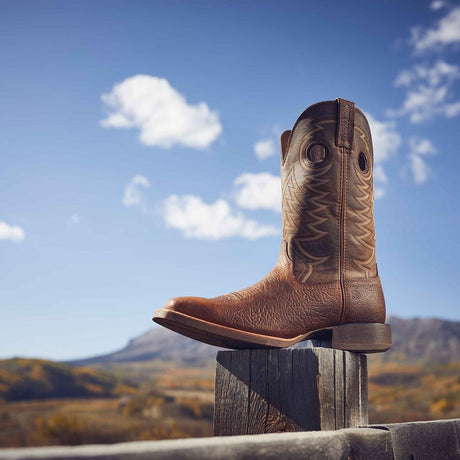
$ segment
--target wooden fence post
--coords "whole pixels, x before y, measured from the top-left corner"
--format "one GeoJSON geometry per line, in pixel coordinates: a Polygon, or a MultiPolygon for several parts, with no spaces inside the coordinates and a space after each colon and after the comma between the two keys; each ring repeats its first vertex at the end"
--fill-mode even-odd
{"type": "Polygon", "coordinates": [[[368,424],[367,367],[367,359],[365,355],[326,348],[314,347],[291,349],[261,349],[217,352],[214,421],[214,435],[236,435],[291,431],[334,430],[368,424]]]}

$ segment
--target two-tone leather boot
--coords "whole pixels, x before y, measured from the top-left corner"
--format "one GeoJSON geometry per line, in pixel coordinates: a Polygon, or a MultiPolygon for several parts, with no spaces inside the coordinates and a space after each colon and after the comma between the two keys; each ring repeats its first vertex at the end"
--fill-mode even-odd
{"type": "Polygon", "coordinates": [[[339,99],[313,104],[299,116],[292,130],[284,132],[281,136],[281,168],[283,239],[278,261],[270,273],[259,282],[245,289],[215,298],[185,297],[173,298],[154,314],[153,321],[174,331],[206,343],[227,348],[244,348],[287,347],[307,339],[330,337],[333,348],[366,353],[386,351],[391,345],[391,328],[385,324],[385,302],[376,264],[373,207],[373,150],[370,130],[366,118],[353,102],[339,99]]]}

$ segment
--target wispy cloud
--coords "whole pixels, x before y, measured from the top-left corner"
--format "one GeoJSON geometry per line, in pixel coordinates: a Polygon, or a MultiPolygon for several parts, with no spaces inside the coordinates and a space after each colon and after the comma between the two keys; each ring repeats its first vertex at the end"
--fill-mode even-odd
{"type": "Polygon", "coordinates": [[[376,163],[382,163],[396,155],[401,144],[401,136],[397,129],[395,121],[391,120],[383,121],[379,121],[370,114],[366,113],[367,118],[371,129],[374,151],[374,158],[376,163]]]}
{"type": "Polygon", "coordinates": [[[375,198],[382,198],[385,193],[385,186],[388,181],[384,167],[384,163],[396,156],[400,147],[402,141],[401,136],[397,129],[396,122],[393,120],[382,121],[378,120],[371,115],[367,113],[366,114],[369,123],[372,135],[374,155],[374,163],[373,176],[375,185],[374,192],[375,198]]]}
{"type": "Polygon", "coordinates": [[[418,184],[422,184],[427,181],[430,170],[425,160],[419,156],[415,155],[410,155],[409,159],[410,161],[410,166],[414,181],[418,184]]]}
{"type": "MultiPolygon", "coordinates": [[[[452,118],[460,114],[460,100],[456,100],[453,91],[456,81],[460,79],[460,67],[438,58],[437,60],[426,60],[400,72],[394,82],[395,87],[405,88],[405,96],[400,108],[387,110],[387,116],[394,117],[407,116],[411,123],[416,124],[441,116],[447,118],[452,118]]],[[[426,51],[440,51],[448,46],[460,43],[460,7],[456,7],[451,10],[433,26],[428,28],[418,27],[412,28],[410,41],[416,55],[426,51]]],[[[411,136],[408,141],[409,152],[407,156],[408,163],[400,169],[404,177],[409,171],[415,184],[424,184],[429,178],[432,172],[427,158],[438,153],[436,148],[429,139],[418,136],[411,136]]],[[[445,1],[435,0],[430,3],[431,10],[436,11],[449,6],[445,1]]],[[[384,171],[374,170],[374,175],[381,184],[387,181],[384,171]]]]}
{"type": "Polygon", "coordinates": [[[431,2],[430,7],[433,11],[436,11],[440,9],[445,6],[445,2],[441,0],[435,0],[431,2]]]}
{"type": "Polygon", "coordinates": [[[122,129],[135,128],[140,130],[139,140],[144,145],[170,148],[176,145],[181,145],[198,149],[204,149],[217,139],[222,131],[222,127],[217,113],[211,110],[205,102],[201,102],[195,105],[188,104],[185,97],[174,88],[170,84],[166,79],[148,75],[136,75],[114,85],[110,93],[104,94],[100,97],[109,110],[109,115],[100,124],[105,127],[122,129]]]}
{"type": "Polygon", "coordinates": [[[11,226],[4,222],[0,222],[0,240],[9,240],[16,243],[21,242],[25,239],[25,232],[21,227],[17,226],[11,226]]]}
{"type": "Polygon", "coordinates": [[[275,155],[276,151],[275,142],[271,139],[265,139],[259,141],[255,143],[254,147],[254,151],[257,158],[261,159],[265,159],[274,155],[275,155]]]}
{"type": "Polygon", "coordinates": [[[73,214],[70,219],[73,224],[80,224],[81,220],[79,215],[77,214],[73,214]]]}
{"type": "Polygon", "coordinates": [[[256,174],[250,173],[244,173],[234,180],[234,184],[236,188],[235,195],[235,199],[238,205],[243,208],[252,210],[261,209],[271,210],[277,212],[281,212],[281,181],[280,176],[276,176],[266,172],[256,174]]]}
{"type": "Polygon", "coordinates": [[[124,192],[123,199],[122,201],[125,206],[130,207],[136,206],[140,207],[144,207],[144,203],[143,190],[144,190],[150,187],[150,183],[148,179],[142,175],[135,175],[126,186],[124,192]]]}
{"type": "MultiPolygon", "coordinates": [[[[436,25],[430,28],[425,28],[418,26],[411,29],[411,37],[410,42],[413,46],[415,51],[419,52],[443,49],[446,46],[460,43],[460,7],[458,6],[451,10],[448,14],[437,22],[436,25]]],[[[436,10],[443,6],[440,2],[432,2],[431,5],[432,9],[436,10]]]]}
{"type": "Polygon", "coordinates": [[[460,114],[460,101],[452,101],[452,96],[451,92],[454,82],[460,78],[460,70],[459,66],[450,64],[441,59],[431,66],[425,64],[421,65],[417,65],[410,69],[400,72],[395,81],[395,86],[400,87],[404,87],[407,89],[405,99],[401,108],[397,110],[390,110],[388,115],[397,116],[408,115],[411,123],[419,123],[427,120],[439,115],[449,118],[455,117],[460,114]]]}
{"type": "Polygon", "coordinates": [[[424,82],[432,86],[436,86],[442,83],[445,79],[450,80],[458,79],[460,75],[459,67],[455,65],[451,65],[442,60],[438,60],[432,67],[425,65],[417,65],[408,70],[405,70],[399,73],[395,81],[395,86],[399,87],[402,86],[409,87],[415,83],[424,82]]]}
{"type": "Polygon", "coordinates": [[[167,227],[176,229],[181,231],[185,237],[209,240],[217,240],[230,237],[242,237],[251,240],[255,240],[260,238],[279,234],[279,230],[273,226],[259,224],[257,221],[245,218],[241,213],[235,213],[226,200],[220,199],[211,204],[206,204],[200,196],[186,195],[184,196],[172,195],[164,201],[164,217],[167,227]]]}
{"type": "Polygon", "coordinates": [[[426,157],[432,156],[437,154],[437,150],[430,140],[414,136],[409,139],[409,143],[410,151],[409,156],[410,168],[414,182],[418,184],[422,184],[426,182],[431,174],[431,170],[427,162],[426,157]]]}
{"type": "Polygon", "coordinates": [[[374,187],[374,198],[377,199],[383,198],[385,194],[385,190],[383,187],[375,186],[374,187]]]}
{"type": "Polygon", "coordinates": [[[375,164],[373,172],[373,176],[374,180],[384,184],[388,182],[388,179],[386,174],[381,164],[375,164]]]}
{"type": "Polygon", "coordinates": [[[437,150],[434,146],[429,139],[422,138],[413,136],[409,140],[409,145],[412,152],[418,155],[425,156],[429,156],[437,154],[437,150]]]}

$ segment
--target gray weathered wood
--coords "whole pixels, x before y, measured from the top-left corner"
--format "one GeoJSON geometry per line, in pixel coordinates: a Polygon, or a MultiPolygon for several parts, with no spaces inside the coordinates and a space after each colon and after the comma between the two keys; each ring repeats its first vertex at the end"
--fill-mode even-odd
{"type": "Polygon", "coordinates": [[[214,435],[233,435],[291,431],[334,430],[367,424],[367,363],[365,355],[358,354],[327,348],[315,348],[280,349],[265,349],[234,351],[222,351],[217,354],[214,430],[214,435]]]}
{"type": "Polygon", "coordinates": [[[222,366],[217,364],[217,373],[219,376],[219,384],[215,388],[215,399],[223,403],[215,406],[214,411],[214,429],[216,433],[226,429],[228,435],[235,435],[248,432],[248,387],[243,381],[235,377],[235,375],[250,375],[250,350],[241,350],[237,355],[231,353],[226,356],[225,365],[222,366]],[[228,411],[228,407],[232,407],[232,411],[228,411]]]}
{"type": "Polygon", "coordinates": [[[426,459],[447,460],[460,459],[460,419],[453,419],[449,420],[442,420],[422,422],[415,422],[380,425],[375,425],[371,427],[388,430],[391,434],[391,440],[393,448],[395,460],[403,460],[410,459],[421,460],[426,459]]]}
{"type": "MultiPolygon", "coordinates": [[[[9,449],[0,449],[0,460],[260,460],[296,460],[300,459],[317,460],[394,460],[391,443],[391,435],[389,431],[379,429],[359,428],[346,429],[346,430],[327,432],[273,433],[257,435],[187,439],[133,442],[107,445],[70,446],[9,449]]],[[[416,457],[417,460],[425,458],[431,460],[436,457],[416,457]]]]}

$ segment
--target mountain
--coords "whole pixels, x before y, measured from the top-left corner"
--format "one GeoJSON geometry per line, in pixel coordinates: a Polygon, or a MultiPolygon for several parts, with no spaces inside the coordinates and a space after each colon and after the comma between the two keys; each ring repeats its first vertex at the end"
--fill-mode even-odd
{"type": "Polygon", "coordinates": [[[208,345],[180,335],[160,326],[153,326],[151,330],[129,341],[127,345],[122,349],[109,354],[73,361],[69,364],[80,366],[98,364],[121,363],[158,360],[165,361],[178,361],[184,364],[197,365],[203,364],[210,359],[214,359],[219,348],[208,345]]]}
{"type": "MultiPolygon", "coordinates": [[[[440,319],[422,318],[404,319],[393,316],[387,321],[392,325],[393,346],[387,353],[376,355],[379,360],[386,361],[398,361],[406,363],[422,363],[445,364],[460,360],[460,322],[449,321],[440,319]]],[[[177,361],[185,365],[200,365],[210,360],[214,359],[219,348],[210,346],[182,336],[164,328],[154,326],[151,330],[130,341],[123,349],[112,353],[72,362],[71,365],[80,365],[103,364],[159,360],[166,361],[177,361]]]]}
{"type": "Polygon", "coordinates": [[[384,361],[397,361],[422,362],[434,364],[446,364],[460,361],[460,322],[438,319],[424,318],[404,319],[394,316],[390,316],[389,321],[392,327],[393,341],[392,347],[388,352],[380,355],[384,361]]]}

